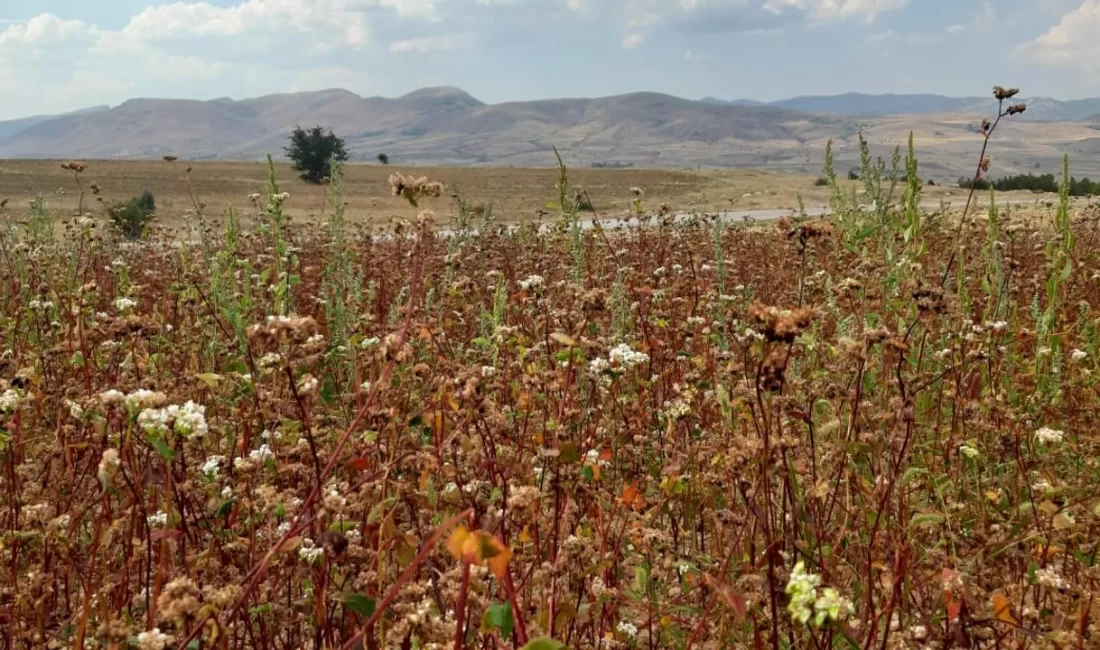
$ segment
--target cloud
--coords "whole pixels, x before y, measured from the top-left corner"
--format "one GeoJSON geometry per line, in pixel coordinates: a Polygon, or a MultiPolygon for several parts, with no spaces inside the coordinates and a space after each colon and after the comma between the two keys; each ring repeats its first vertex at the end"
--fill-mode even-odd
{"type": "Polygon", "coordinates": [[[452,50],[467,45],[470,39],[467,35],[453,34],[446,35],[408,39],[395,41],[390,46],[390,51],[394,53],[406,53],[415,52],[420,54],[452,50]]]}
{"type": "Polygon", "coordinates": [[[689,49],[684,51],[684,59],[688,61],[699,61],[706,60],[709,56],[705,53],[696,52],[689,49]]]}
{"type": "Polygon", "coordinates": [[[960,24],[953,24],[946,29],[946,33],[953,35],[961,33],[964,31],[964,26],[960,24]]]}
{"type": "MultiPolygon", "coordinates": [[[[909,0],[652,0],[630,0],[628,12],[629,21],[638,21],[642,15],[657,14],[660,20],[690,31],[707,32],[747,32],[776,29],[789,24],[804,22],[816,26],[835,21],[856,21],[868,24],[873,22],[882,14],[908,6],[909,0]]],[[[659,22],[650,18],[649,25],[659,22]]]]}
{"type": "Polygon", "coordinates": [[[34,17],[28,21],[11,23],[4,31],[0,32],[0,50],[9,47],[27,47],[50,46],[65,42],[77,37],[87,37],[93,30],[88,24],[77,20],[64,20],[50,13],[45,13],[34,17]]]}
{"type": "Polygon", "coordinates": [[[626,35],[621,42],[623,49],[632,49],[638,46],[643,40],[643,35],[637,32],[626,35]]]}
{"type": "Polygon", "coordinates": [[[900,9],[908,5],[909,0],[768,0],[763,4],[766,10],[778,13],[791,8],[795,9],[805,14],[815,21],[844,20],[859,20],[868,24],[874,21],[881,14],[900,9]]]}
{"type": "Polygon", "coordinates": [[[1017,58],[1050,66],[1069,66],[1092,73],[1100,73],[1100,39],[1096,39],[1100,31],[1100,0],[1084,0],[1079,7],[1064,14],[1059,23],[1035,39],[1017,46],[1014,52],[1017,58]]]}
{"type": "Polygon", "coordinates": [[[883,32],[869,34],[866,38],[867,42],[872,43],[897,43],[913,45],[918,44],[925,44],[935,42],[941,39],[941,35],[937,34],[916,32],[897,32],[893,30],[887,30],[883,32]]]}

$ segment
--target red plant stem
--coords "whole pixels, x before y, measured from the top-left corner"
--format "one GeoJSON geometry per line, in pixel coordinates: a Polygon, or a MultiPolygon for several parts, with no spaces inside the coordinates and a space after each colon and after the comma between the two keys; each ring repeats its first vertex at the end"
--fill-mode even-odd
{"type": "Polygon", "coordinates": [[[515,624],[517,639],[520,646],[527,644],[527,633],[523,614],[518,605],[516,592],[509,567],[505,574],[504,585],[512,611],[515,624]]]}
{"type": "Polygon", "coordinates": [[[467,606],[468,590],[470,571],[470,562],[464,559],[462,577],[458,599],[456,606],[456,627],[454,641],[454,650],[462,650],[464,633],[465,617],[467,606]]]}
{"type": "Polygon", "coordinates": [[[392,586],[383,599],[378,605],[375,612],[366,622],[363,627],[364,629],[352,637],[342,646],[342,650],[350,650],[355,647],[356,643],[371,632],[375,624],[416,570],[438,542],[447,530],[451,529],[463,519],[472,519],[475,512],[471,509],[467,509],[444,522],[436,529],[415,558],[392,586]]]}

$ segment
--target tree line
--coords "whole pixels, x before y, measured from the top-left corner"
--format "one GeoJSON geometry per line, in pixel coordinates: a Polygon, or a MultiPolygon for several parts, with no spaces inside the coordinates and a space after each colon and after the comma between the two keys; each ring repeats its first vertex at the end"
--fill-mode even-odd
{"type": "MultiPolygon", "coordinates": [[[[988,190],[992,188],[999,191],[1023,190],[1041,192],[1059,192],[1060,182],[1053,174],[1035,174],[1029,173],[1007,176],[991,180],[961,177],[957,183],[960,188],[969,189],[973,186],[980,190],[988,190]]],[[[1071,196],[1089,196],[1100,195],[1100,181],[1093,181],[1086,177],[1079,179],[1071,176],[1068,189],[1071,196]]]]}

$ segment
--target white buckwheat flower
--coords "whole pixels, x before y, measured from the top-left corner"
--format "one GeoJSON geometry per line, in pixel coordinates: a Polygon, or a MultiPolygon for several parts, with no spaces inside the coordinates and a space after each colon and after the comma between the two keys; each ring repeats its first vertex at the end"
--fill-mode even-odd
{"type": "Polygon", "coordinates": [[[1041,444],[1048,445],[1058,444],[1062,442],[1065,435],[1063,431],[1057,430],[1045,426],[1038,429],[1035,433],[1036,440],[1041,444]]]}
{"type": "Polygon", "coordinates": [[[124,313],[136,308],[137,304],[138,304],[136,300],[126,297],[120,297],[114,301],[114,305],[117,311],[124,313]]]}
{"type": "Polygon", "coordinates": [[[538,275],[529,275],[528,277],[518,282],[521,289],[525,290],[542,288],[545,283],[544,277],[538,275]]]}

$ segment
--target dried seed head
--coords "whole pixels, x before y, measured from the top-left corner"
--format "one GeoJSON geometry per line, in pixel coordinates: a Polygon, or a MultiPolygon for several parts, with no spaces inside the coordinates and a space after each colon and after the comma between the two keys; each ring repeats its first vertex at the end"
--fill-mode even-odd
{"type": "Polygon", "coordinates": [[[991,164],[991,158],[987,155],[982,161],[981,166],[981,170],[984,172],[988,172],[991,164]]]}
{"type": "Polygon", "coordinates": [[[1007,110],[1007,115],[1014,115],[1022,113],[1026,111],[1027,106],[1023,103],[1011,105],[1007,110]]]}
{"type": "Polygon", "coordinates": [[[994,86],[993,91],[994,97],[1000,101],[1011,98],[1019,93],[1019,89],[1015,88],[1006,88],[999,86],[994,86]]]}

